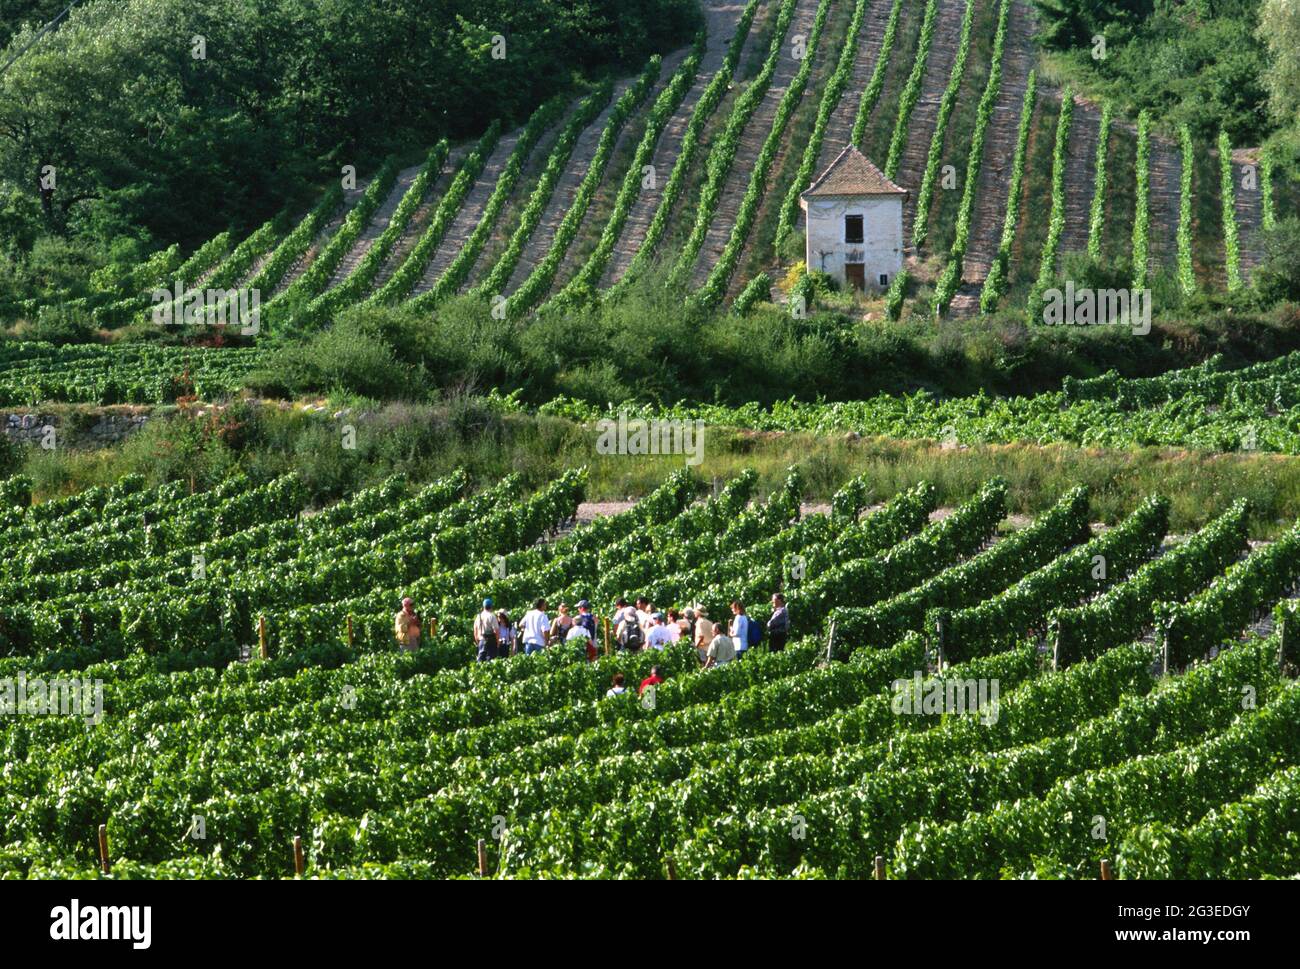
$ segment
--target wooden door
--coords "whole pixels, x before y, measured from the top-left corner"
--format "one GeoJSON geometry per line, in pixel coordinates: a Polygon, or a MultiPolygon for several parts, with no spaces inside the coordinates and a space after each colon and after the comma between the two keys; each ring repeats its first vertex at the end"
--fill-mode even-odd
{"type": "Polygon", "coordinates": [[[858,263],[849,263],[845,265],[846,282],[850,287],[860,291],[865,290],[865,269],[864,264],[858,263]]]}

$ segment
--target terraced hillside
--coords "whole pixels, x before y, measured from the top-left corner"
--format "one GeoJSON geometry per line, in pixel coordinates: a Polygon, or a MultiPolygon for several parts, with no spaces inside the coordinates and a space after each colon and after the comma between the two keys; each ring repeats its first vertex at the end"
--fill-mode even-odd
{"type": "Polygon", "coordinates": [[[1004,9],[1001,0],[746,0],[708,0],[700,45],[667,53],[640,75],[592,84],[583,98],[556,99],[523,123],[497,121],[477,143],[448,146],[444,157],[395,169],[392,159],[346,189],[332,187],[296,222],[285,212],[243,241],[220,237],[189,256],[168,249],[83,304],[97,324],[114,327],[146,316],[148,290],[184,270],[185,285],[258,288],[271,326],[324,327],[338,310],[365,301],[432,311],[457,292],[503,300],[512,319],[590,299],[662,261],[671,278],[707,307],[732,302],[760,270],[778,279],[797,261],[802,225],[797,194],[851,139],[906,190],[904,233],[909,274],[896,280],[887,308],[896,316],[909,299],[909,276],[937,287],[938,312],[960,317],[1017,304],[1050,279],[1065,254],[1093,250],[1110,258],[1131,254],[1146,267],[1133,278],[1141,289],[1160,273],[1177,274],[1185,290],[1238,290],[1259,264],[1266,204],[1258,151],[1237,145],[1220,184],[1216,152],[1194,151],[1196,170],[1183,200],[1183,149],[1170,133],[1153,124],[1141,170],[1131,162],[1137,140],[1136,119],[1108,116],[1108,138],[1101,140],[1103,106],[1075,96],[1068,131],[1055,131],[1063,91],[1030,79],[1036,61],[1034,12],[1026,0],[1009,0],[993,76],[988,33],[1004,9]],[[949,164],[975,187],[959,194],[935,187],[949,164]],[[1060,172],[1054,143],[1061,135],[1060,172]]]}

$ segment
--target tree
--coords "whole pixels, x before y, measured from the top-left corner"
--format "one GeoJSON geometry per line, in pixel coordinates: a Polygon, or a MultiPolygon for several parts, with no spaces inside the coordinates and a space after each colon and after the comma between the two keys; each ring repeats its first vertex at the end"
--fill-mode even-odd
{"type": "Polygon", "coordinates": [[[1282,124],[1300,131],[1300,3],[1295,0],[1263,0],[1260,10],[1259,38],[1268,46],[1272,61],[1263,78],[1270,94],[1270,107],[1276,119],[1282,124]]]}

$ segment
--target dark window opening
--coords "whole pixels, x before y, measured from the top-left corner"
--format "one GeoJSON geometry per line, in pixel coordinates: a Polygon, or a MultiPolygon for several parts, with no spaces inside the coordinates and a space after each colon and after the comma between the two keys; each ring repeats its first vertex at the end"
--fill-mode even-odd
{"type": "Polygon", "coordinates": [[[886,287],[889,283],[889,278],[887,274],[879,274],[879,283],[881,287],[886,287]]]}
{"type": "Polygon", "coordinates": [[[847,215],[845,218],[845,243],[862,243],[864,240],[864,221],[862,215],[847,215]]]}

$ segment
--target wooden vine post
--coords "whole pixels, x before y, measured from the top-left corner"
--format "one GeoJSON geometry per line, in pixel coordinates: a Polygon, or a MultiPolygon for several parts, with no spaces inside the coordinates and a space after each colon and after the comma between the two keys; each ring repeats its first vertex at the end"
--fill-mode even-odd
{"type": "Polygon", "coordinates": [[[833,660],[833,651],[835,636],[836,620],[832,618],[829,625],[826,660],[829,665],[833,660]]]}
{"type": "Polygon", "coordinates": [[[348,613],[346,620],[346,634],[348,647],[351,648],[354,646],[354,634],[353,617],[351,613],[348,613]]]}
{"type": "Polygon", "coordinates": [[[264,660],[268,659],[268,646],[266,620],[265,615],[259,615],[258,622],[259,648],[260,658],[264,660]]]}
{"type": "Polygon", "coordinates": [[[106,824],[100,824],[97,831],[101,870],[102,874],[107,875],[111,873],[111,864],[109,858],[106,828],[106,824]]]}
{"type": "Polygon", "coordinates": [[[293,839],[294,863],[295,873],[297,877],[302,877],[305,869],[302,841],[301,836],[295,835],[293,839]]]}
{"type": "Polygon", "coordinates": [[[611,655],[611,642],[610,621],[608,617],[602,617],[601,621],[603,630],[604,644],[604,653],[607,657],[611,655]]]}
{"type": "Polygon", "coordinates": [[[485,839],[480,838],[477,842],[478,877],[482,879],[487,877],[487,856],[485,839]]]}
{"type": "Polygon", "coordinates": [[[1112,871],[1109,859],[1102,859],[1100,864],[1101,880],[1114,880],[1112,871]]]}
{"type": "Polygon", "coordinates": [[[874,859],[874,869],[873,874],[874,880],[885,880],[885,865],[883,855],[876,855],[874,859]]]}

